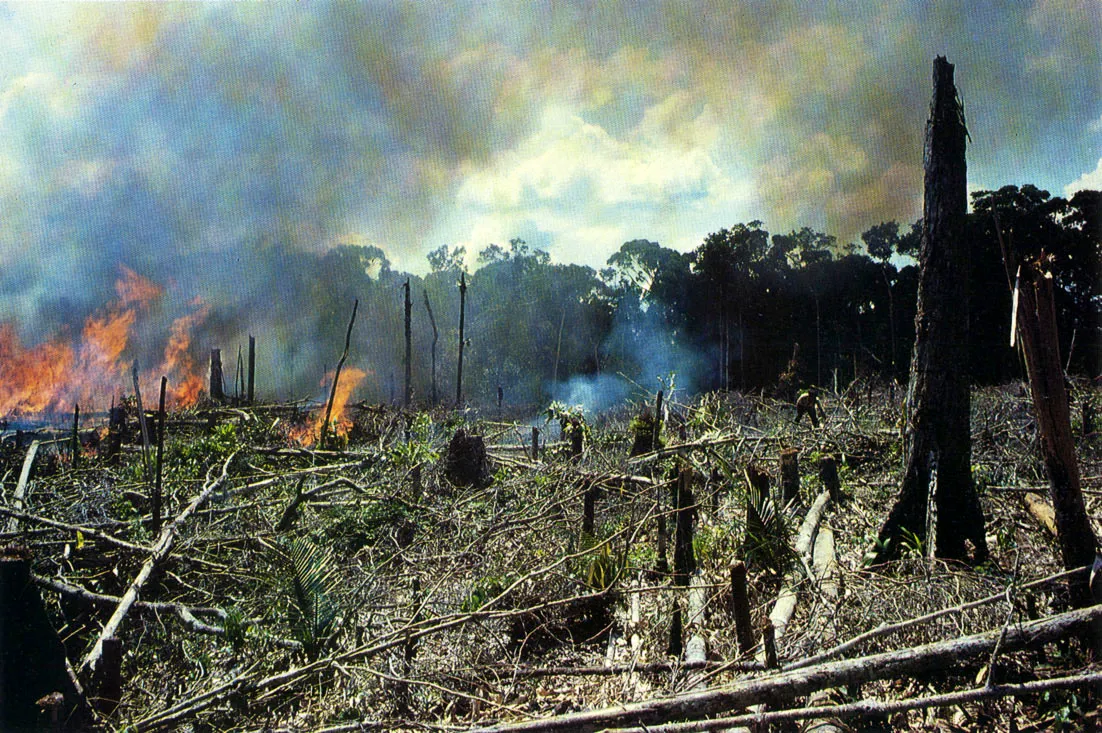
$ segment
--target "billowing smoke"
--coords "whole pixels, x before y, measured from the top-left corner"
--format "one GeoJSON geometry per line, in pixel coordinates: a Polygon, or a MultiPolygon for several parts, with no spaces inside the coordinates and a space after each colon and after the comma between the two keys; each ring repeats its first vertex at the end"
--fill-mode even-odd
{"type": "MultiPolygon", "coordinates": [[[[336,357],[353,297],[389,304],[398,283],[372,272],[375,294],[325,254],[345,244],[379,246],[395,270],[425,273],[425,254],[443,244],[463,244],[469,253],[519,234],[538,240],[556,260],[601,266],[622,241],[647,235],[683,252],[731,221],[762,219],[773,232],[810,225],[847,241],[880,220],[912,221],[917,213],[930,58],[945,52],[957,66],[972,138],[970,169],[978,184],[992,186],[1027,176],[1055,192],[1096,165],[1101,33],[1094,3],[1040,0],[1013,13],[983,4],[894,3],[877,10],[790,2],[674,4],[568,3],[545,7],[479,4],[161,5],[12,4],[0,7],[0,317],[27,348],[59,338],[77,341],[86,321],[111,301],[124,266],[164,290],[139,313],[126,356],[155,366],[174,325],[202,310],[189,346],[196,361],[218,346],[233,360],[250,332],[259,335],[259,375],[274,397],[312,389],[336,357]]],[[[401,325],[397,306],[365,311],[357,328],[365,388],[389,394],[401,325]]],[[[691,383],[694,365],[659,339],[641,339],[655,354],[634,360],[646,386],[672,371],[691,383]]]]}

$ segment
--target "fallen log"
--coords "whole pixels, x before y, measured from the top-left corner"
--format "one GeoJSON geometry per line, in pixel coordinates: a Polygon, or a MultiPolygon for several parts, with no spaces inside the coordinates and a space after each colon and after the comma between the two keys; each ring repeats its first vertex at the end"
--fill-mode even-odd
{"type": "Polygon", "coordinates": [[[1023,501],[1028,511],[1042,526],[1048,532],[1050,536],[1057,537],[1057,532],[1055,511],[1052,505],[1043,499],[1040,495],[1030,492],[1023,495],[1023,501]]]}
{"type": "Polygon", "coordinates": [[[610,727],[651,726],[673,720],[693,720],[716,715],[755,704],[783,705],[795,697],[812,693],[820,689],[944,670],[962,661],[989,654],[1002,637],[1000,649],[1007,651],[1064,638],[1085,628],[1096,618],[1102,618],[1102,605],[1067,612],[1017,626],[1006,630],[1002,629],[849,660],[832,662],[752,680],[737,682],[727,687],[538,720],[502,724],[476,730],[486,733],[566,731],[593,732],[610,727]]]}
{"type": "MultiPolygon", "coordinates": [[[[882,717],[911,710],[951,706],[1004,697],[1034,695],[1051,690],[1085,688],[1090,684],[1102,681],[1102,672],[1089,672],[1082,674],[1018,683],[989,685],[951,693],[889,701],[868,699],[846,704],[820,707],[812,706],[755,714],[748,714],[702,721],[612,729],[620,733],[636,732],[643,733],[685,733],[700,731],[726,730],[735,725],[777,726],[796,721],[827,716],[834,718],[865,718],[882,717]]],[[[804,728],[819,733],[823,728],[804,728]]]]}

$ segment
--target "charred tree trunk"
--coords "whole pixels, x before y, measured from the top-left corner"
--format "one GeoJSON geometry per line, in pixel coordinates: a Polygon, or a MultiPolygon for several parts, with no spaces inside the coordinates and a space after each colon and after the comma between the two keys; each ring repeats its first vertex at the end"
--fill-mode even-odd
{"type": "Polygon", "coordinates": [[[352,331],[358,308],[358,299],[355,299],[346,334],[346,340],[344,349],[335,369],[324,420],[319,438],[319,447],[325,450],[330,433],[332,413],[337,391],[340,376],[344,363],[348,356],[352,331]]]}
{"type": "Polygon", "coordinates": [[[431,346],[431,400],[434,407],[438,401],[436,373],[436,350],[438,339],[438,331],[433,314],[428,296],[427,291],[423,290],[424,301],[432,329],[433,333],[433,338],[431,346]]]}
{"type": "Polygon", "coordinates": [[[254,403],[255,393],[255,337],[249,334],[248,341],[248,367],[246,397],[247,401],[250,405],[254,403]]]}
{"type": "Polygon", "coordinates": [[[67,670],[64,646],[51,624],[44,604],[30,574],[30,554],[25,548],[7,547],[0,551],[0,676],[0,730],[49,730],[50,721],[35,702],[50,693],[60,692],[63,697],[61,719],[69,720],[75,729],[87,723],[82,695],[67,670]]]}
{"type": "Polygon", "coordinates": [[[456,399],[456,407],[461,408],[463,403],[462,392],[463,358],[465,339],[464,331],[465,321],[465,298],[467,287],[465,280],[465,273],[462,273],[459,286],[460,294],[460,310],[459,333],[456,399]]]}
{"type": "Polygon", "coordinates": [[[408,278],[403,287],[404,288],[405,344],[405,374],[404,397],[403,406],[408,409],[411,403],[412,391],[412,386],[411,379],[412,371],[411,360],[412,356],[411,345],[411,312],[410,282],[408,278]]]}
{"type": "Polygon", "coordinates": [[[209,395],[211,400],[216,403],[221,403],[225,400],[221,355],[221,349],[212,349],[210,356],[210,364],[209,395]]]}
{"type": "Polygon", "coordinates": [[[899,497],[880,533],[876,561],[896,558],[905,529],[926,542],[932,462],[937,464],[935,553],[942,558],[968,559],[967,542],[973,544],[973,561],[982,562],[987,556],[984,529],[984,517],[971,479],[970,390],[968,379],[967,275],[970,257],[963,238],[967,203],[965,151],[967,133],[961,104],[953,80],[953,66],[943,57],[934,59],[933,98],[925,139],[924,213],[922,231],[915,345],[912,355],[908,397],[909,414],[904,442],[905,472],[899,497]]]}

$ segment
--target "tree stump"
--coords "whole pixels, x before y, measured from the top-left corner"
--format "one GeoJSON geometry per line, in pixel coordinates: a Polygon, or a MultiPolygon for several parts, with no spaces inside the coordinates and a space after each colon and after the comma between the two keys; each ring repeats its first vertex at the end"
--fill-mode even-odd
{"type": "Polygon", "coordinates": [[[800,477],[798,459],[799,449],[789,448],[781,451],[780,456],[780,466],[782,497],[782,505],[787,506],[793,501],[799,501],[800,477]]]}
{"type": "Polygon", "coordinates": [[[444,475],[455,486],[485,486],[490,483],[491,471],[483,436],[469,435],[461,428],[455,434],[449,443],[443,462],[444,475]]]}
{"type": "Polygon", "coordinates": [[[0,730],[50,729],[51,713],[40,708],[36,701],[59,691],[63,697],[58,718],[74,724],[78,717],[83,720],[84,702],[67,670],[64,646],[51,625],[39,593],[30,576],[30,552],[24,547],[8,547],[0,549],[0,680],[0,730]]]}

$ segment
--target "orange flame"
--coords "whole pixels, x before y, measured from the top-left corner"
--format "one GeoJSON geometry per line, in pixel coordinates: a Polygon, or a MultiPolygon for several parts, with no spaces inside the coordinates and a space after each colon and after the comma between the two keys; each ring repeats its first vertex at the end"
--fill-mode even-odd
{"type": "MultiPolygon", "coordinates": [[[[120,277],[115,286],[117,298],[87,318],[76,344],[64,332],[41,344],[29,348],[23,345],[12,323],[0,323],[0,415],[68,410],[73,402],[87,403],[131,386],[127,365],[123,360],[139,313],[164,294],[162,287],[122,265],[120,277]]],[[[187,352],[191,329],[207,317],[208,309],[204,307],[197,312],[177,320],[173,325],[160,372],[167,374],[176,385],[173,394],[175,405],[192,404],[198,397],[197,384],[202,386],[194,361],[187,352]]],[[[141,381],[154,382],[154,373],[148,373],[141,381]]]]}
{"type": "MultiPolygon", "coordinates": [[[[347,434],[352,425],[352,421],[346,414],[346,406],[354,391],[368,374],[364,371],[355,367],[349,367],[342,370],[341,378],[334,396],[332,413],[330,417],[330,434],[339,436],[347,434]]],[[[325,426],[326,403],[319,407],[308,430],[292,431],[291,437],[305,446],[312,446],[318,441],[325,426]]],[[[321,382],[321,386],[328,388],[333,384],[334,372],[329,372],[321,382]]]]}

